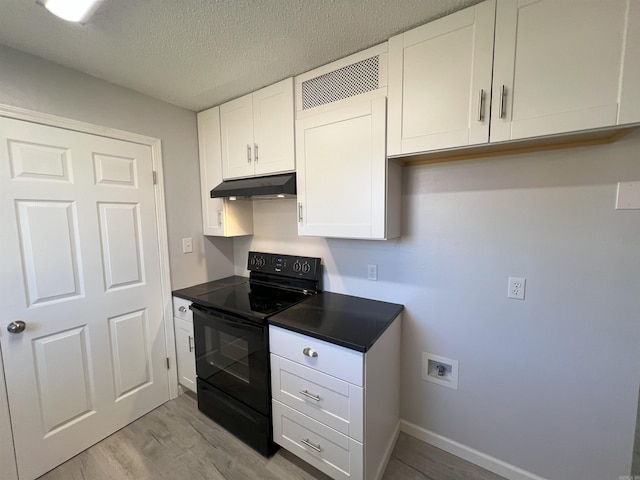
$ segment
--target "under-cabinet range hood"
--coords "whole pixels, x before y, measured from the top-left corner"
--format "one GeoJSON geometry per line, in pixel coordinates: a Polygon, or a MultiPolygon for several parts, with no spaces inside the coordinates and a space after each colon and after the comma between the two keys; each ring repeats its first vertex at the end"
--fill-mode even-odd
{"type": "Polygon", "coordinates": [[[220,184],[210,191],[211,198],[222,197],[247,197],[270,198],[282,198],[296,196],[296,173],[283,174],[249,178],[228,180],[224,181],[220,184]]]}

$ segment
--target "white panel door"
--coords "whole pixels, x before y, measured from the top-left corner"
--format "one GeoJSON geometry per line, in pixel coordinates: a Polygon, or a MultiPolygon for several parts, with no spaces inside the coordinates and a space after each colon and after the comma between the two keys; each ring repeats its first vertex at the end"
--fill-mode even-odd
{"type": "Polygon", "coordinates": [[[253,112],[252,95],[249,94],[222,105],[220,109],[220,117],[222,148],[222,173],[224,179],[228,179],[251,176],[254,172],[253,152],[254,148],[253,133],[253,112]]]}
{"type": "Polygon", "coordinates": [[[396,155],[484,143],[489,141],[489,112],[491,97],[493,42],[495,15],[495,0],[490,0],[427,24],[391,39],[389,45],[389,133],[388,154],[396,155]]]}
{"type": "Polygon", "coordinates": [[[291,171],[295,170],[294,125],[294,105],[293,78],[289,78],[253,93],[254,135],[254,153],[255,173],[259,175],[291,171]]]}
{"type": "MultiPolygon", "coordinates": [[[[575,2],[551,0],[499,0],[497,6],[492,108],[491,113],[491,142],[531,137],[610,126],[617,124],[625,38],[628,22],[628,3],[635,0],[605,0],[581,2],[578,8],[575,2]]],[[[638,47],[630,45],[635,51],[638,47]]]]}
{"type": "Polygon", "coordinates": [[[0,336],[20,480],[32,480],[169,399],[160,275],[160,270],[151,150],[147,146],[0,117],[0,243],[0,302],[3,311],[0,336]],[[13,321],[25,321],[26,329],[21,333],[8,333],[8,325],[13,321]]]}
{"type": "Polygon", "coordinates": [[[381,239],[385,237],[386,207],[386,173],[387,163],[385,151],[386,98],[382,97],[371,100],[350,99],[342,102],[343,107],[320,114],[298,119],[296,123],[297,175],[297,196],[299,203],[298,234],[303,235],[348,238],[381,239]]]}

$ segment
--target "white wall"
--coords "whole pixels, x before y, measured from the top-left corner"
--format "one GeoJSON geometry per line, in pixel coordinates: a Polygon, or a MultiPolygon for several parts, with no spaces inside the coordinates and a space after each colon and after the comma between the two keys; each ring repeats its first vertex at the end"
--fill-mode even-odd
{"type": "Polygon", "coordinates": [[[202,234],[196,118],[195,113],[160,101],[24,53],[0,45],[0,103],[110,127],[162,139],[162,148],[172,290],[233,274],[233,247],[231,239],[206,239],[202,234]],[[182,254],[182,237],[193,237],[193,254],[182,254]]]}
{"type": "Polygon", "coordinates": [[[382,242],[297,237],[295,200],[254,202],[255,236],[234,240],[236,274],[244,274],[248,249],[323,257],[325,290],[402,303],[406,306],[403,324],[402,418],[407,421],[543,477],[566,480],[611,480],[630,473],[640,373],[640,210],[614,211],[616,182],[640,180],[640,131],[611,145],[403,168],[403,234],[400,239],[382,242]],[[421,380],[421,354],[425,351],[459,360],[459,387],[456,391],[421,380]],[[506,299],[508,276],[527,277],[526,301],[506,299]],[[378,264],[379,281],[366,281],[366,264],[378,264]]]}

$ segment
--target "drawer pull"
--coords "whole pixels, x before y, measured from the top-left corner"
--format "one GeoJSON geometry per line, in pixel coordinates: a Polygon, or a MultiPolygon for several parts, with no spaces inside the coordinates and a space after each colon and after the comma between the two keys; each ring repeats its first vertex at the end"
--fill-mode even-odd
{"type": "Polygon", "coordinates": [[[185,306],[181,306],[178,308],[179,312],[184,313],[188,310],[187,309],[185,306]]]}
{"type": "Polygon", "coordinates": [[[322,450],[320,446],[321,445],[316,445],[310,442],[309,439],[301,439],[300,442],[301,443],[307,446],[320,453],[322,450]]]}
{"type": "Polygon", "coordinates": [[[188,344],[189,352],[192,352],[194,347],[193,346],[193,342],[192,344],[193,338],[190,336],[188,336],[188,344]]]}
{"type": "Polygon", "coordinates": [[[302,391],[298,392],[303,395],[316,401],[320,401],[321,399],[319,395],[315,395],[311,393],[306,390],[302,390],[302,391]]]}
{"type": "Polygon", "coordinates": [[[303,353],[305,356],[312,357],[318,357],[318,353],[313,349],[309,347],[307,347],[303,349],[303,353]]]}

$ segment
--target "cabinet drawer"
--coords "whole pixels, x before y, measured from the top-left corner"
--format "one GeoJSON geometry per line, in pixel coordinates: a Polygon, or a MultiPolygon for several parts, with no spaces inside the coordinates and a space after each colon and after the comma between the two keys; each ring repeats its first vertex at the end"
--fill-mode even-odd
{"type": "Polygon", "coordinates": [[[191,322],[193,322],[193,312],[189,308],[192,302],[188,300],[177,297],[173,297],[173,303],[174,317],[191,322]]]}
{"type": "Polygon", "coordinates": [[[340,432],[363,443],[363,389],[357,386],[278,356],[271,353],[271,373],[273,398],[340,432]]]}
{"type": "Polygon", "coordinates": [[[333,478],[341,480],[352,479],[363,479],[363,445],[352,439],[273,399],[273,417],[274,441],[281,446],[333,478]]]}
{"type": "Polygon", "coordinates": [[[274,326],[270,326],[270,351],[277,355],[362,387],[363,383],[363,354],[349,349],[274,326]]]}

